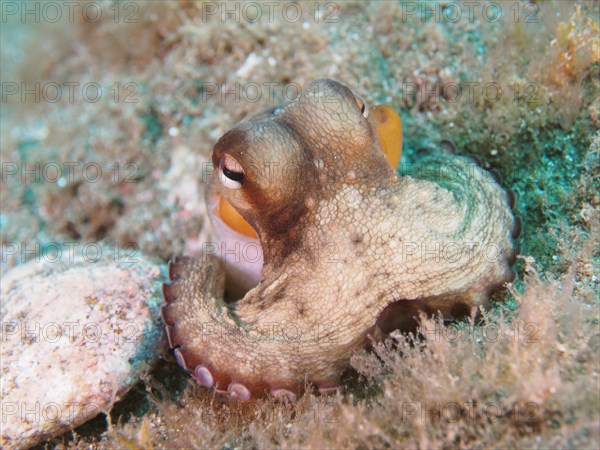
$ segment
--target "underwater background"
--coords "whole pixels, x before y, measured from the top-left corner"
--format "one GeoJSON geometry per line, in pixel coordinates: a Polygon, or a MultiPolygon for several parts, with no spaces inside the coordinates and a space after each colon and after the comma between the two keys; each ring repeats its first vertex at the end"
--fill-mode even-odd
{"type": "MultiPolygon", "coordinates": [[[[500,339],[415,340],[404,334],[354,358],[345,393],[325,400],[308,394],[293,406],[264,400],[240,405],[193,385],[164,346],[157,350],[158,363],[109,413],[46,443],[50,448],[181,447],[209,448],[334,448],[546,447],[593,448],[600,446],[600,310],[598,279],[600,264],[600,3],[593,1],[420,2],[416,1],[332,2],[149,2],[59,2],[26,8],[23,2],[2,2],[2,56],[0,229],[2,242],[1,274],[61,242],[96,242],[134,250],[166,263],[174,254],[198,255],[206,232],[202,173],[217,139],[243,117],[270,103],[291,99],[306,82],[323,77],[338,79],[362,95],[368,104],[388,103],[401,114],[404,132],[401,172],[408,173],[421,156],[433,150],[474,157],[517,195],[515,211],[523,221],[516,281],[500,294],[479,326],[495,325],[500,339]],[[531,332],[526,324],[535,324],[535,339],[514,339],[515,334],[531,332]]],[[[469,324],[457,323],[450,327],[459,331],[469,324]]],[[[431,318],[423,326],[438,326],[431,318]]]]}

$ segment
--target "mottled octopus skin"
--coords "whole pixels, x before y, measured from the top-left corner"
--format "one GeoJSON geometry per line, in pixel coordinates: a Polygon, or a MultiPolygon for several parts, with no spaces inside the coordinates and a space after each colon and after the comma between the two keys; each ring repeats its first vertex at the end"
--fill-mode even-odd
{"type": "Polygon", "coordinates": [[[297,100],[249,118],[224,135],[215,146],[212,158],[216,168],[225,154],[233,156],[245,170],[242,189],[227,189],[215,176],[208,189],[217,189],[257,231],[266,257],[262,282],[234,304],[224,303],[225,278],[219,261],[209,254],[201,258],[174,258],[169,267],[171,283],[163,286],[166,303],[162,311],[170,344],[180,365],[190,370],[199,383],[244,400],[267,393],[279,398],[295,399],[309,383],[325,391],[338,385],[340,373],[349,366],[350,356],[379,334],[385,315],[395,314],[391,323],[400,322],[421,308],[451,317],[486,303],[490,291],[514,279],[511,267],[517,252],[513,241],[520,228],[512,213],[509,196],[488,173],[466,158],[442,156],[431,159],[425,164],[438,169],[413,176],[398,176],[382,154],[373,117],[362,111],[352,90],[333,80],[318,80],[308,85],[297,100]],[[265,163],[275,161],[289,168],[266,177],[261,170],[265,163]]]}

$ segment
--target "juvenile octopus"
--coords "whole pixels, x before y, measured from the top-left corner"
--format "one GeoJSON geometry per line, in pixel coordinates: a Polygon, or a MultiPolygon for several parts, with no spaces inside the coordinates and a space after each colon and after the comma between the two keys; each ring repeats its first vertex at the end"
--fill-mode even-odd
{"type": "Polygon", "coordinates": [[[218,251],[207,251],[201,258],[177,257],[169,265],[170,284],[164,284],[165,305],[162,310],[169,343],[179,364],[190,371],[199,383],[244,401],[267,393],[279,399],[294,400],[308,386],[315,386],[322,392],[336,389],[353,353],[415,316],[420,309],[452,319],[487,304],[490,292],[515,279],[511,266],[517,253],[515,242],[521,223],[512,215],[512,196],[503,190],[491,175],[469,159],[447,155],[428,158],[414,174],[398,176],[396,168],[400,154],[390,155],[389,147],[399,143],[401,132],[385,130],[391,120],[380,107],[370,109],[360,97],[340,82],[326,79],[309,83],[297,99],[247,118],[219,139],[212,153],[215,175],[208,183],[207,196],[215,229],[215,248],[236,240],[246,246],[256,241],[263,258],[251,264],[236,263],[218,251]],[[248,223],[225,232],[231,207],[248,223]],[[232,291],[243,298],[231,302],[232,291]]]}

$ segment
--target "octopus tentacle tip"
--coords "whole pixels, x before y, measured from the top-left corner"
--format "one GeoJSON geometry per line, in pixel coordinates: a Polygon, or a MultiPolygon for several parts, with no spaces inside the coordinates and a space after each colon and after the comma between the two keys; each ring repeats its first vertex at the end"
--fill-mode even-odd
{"type": "Polygon", "coordinates": [[[174,351],[175,358],[180,367],[187,369],[186,361],[180,348],[175,348],[174,351]]]}
{"type": "Polygon", "coordinates": [[[240,400],[246,401],[250,399],[251,395],[249,389],[242,384],[235,382],[231,382],[228,387],[228,391],[229,395],[240,400]]]}
{"type": "Polygon", "coordinates": [[[295,402],[297,398],[297,395],[293,392],[287,389],[281,388],[275,388],[271,390],[271,395],[278,400],[286,402],[295,402]]]}
{"type": "Polygon", "coordinates": [[[210,371],[207,367],[198,364],[191,375],[202,385],[208,388],[213,387],[214,383],[214,378],[210,371]]]}

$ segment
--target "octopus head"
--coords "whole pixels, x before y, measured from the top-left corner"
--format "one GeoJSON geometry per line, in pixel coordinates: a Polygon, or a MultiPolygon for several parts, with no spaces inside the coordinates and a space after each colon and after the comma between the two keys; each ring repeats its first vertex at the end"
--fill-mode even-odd
{"type": "Polygon", "coordinates": [[[395,169],[400,159],[402,140],[401,122],[397,113],[389,106],[377,106],[371,109],[360,96],[356,95],[347,87],[333,80],[318,80],[309,84],[295,101],[262,111],[247,118],[219,139],[213,150],[213,162],[218,171],[219,182],[217,189],[222,199],[220,209],[223,218],[231,227],[251,236],[254,229],[264,242],[285,239],[303,222],[302,218],[310,214],[310,207],[326,196],[332,196],[345,185],[360,183],[364,185],[384,184],[395,176],[395,169]],[[235,218],[237,211],[242,218],[235,218]]]}

